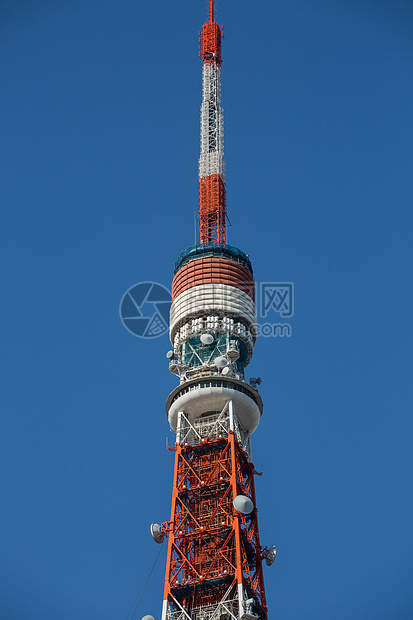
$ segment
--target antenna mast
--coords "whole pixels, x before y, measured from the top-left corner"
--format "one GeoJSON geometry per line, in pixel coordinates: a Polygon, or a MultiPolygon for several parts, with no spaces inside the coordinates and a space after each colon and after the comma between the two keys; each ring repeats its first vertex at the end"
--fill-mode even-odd
{"type": "Polygon", "coordinates": [[[202,76],[202,98],[200,131],[201,129],[199,168],[199,208],[200,230],[200,244],[213,243],[225,244],[226,206],[226,198],[223,117],[223,110],[221,106],[221,46],[222,30],[214,18],[214,0],[209,0],[209,22],[204,23],[200,36],[200,56],[203,61],[202,76]]]}

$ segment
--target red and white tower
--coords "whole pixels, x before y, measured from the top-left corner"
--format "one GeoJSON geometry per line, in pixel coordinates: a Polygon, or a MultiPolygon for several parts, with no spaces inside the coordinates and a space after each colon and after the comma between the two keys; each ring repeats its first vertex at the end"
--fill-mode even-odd
{"type": "Polygon", "coordinates": [[[214,4],[213,0],[209,4],[209,20],[203,26],[200,36],[200,55],[203,61],[202,78],[201,133],[199,168],[199,195],[200,243],[225,243],[226,207],[225,166],[223,155],[224,138],[223,127],[223,111],[221,107],[221,39],[222,33],[218,23],[214,21],[214,4]]]}
{"type": "Polygon", "coordinates": [[[160,543],[166,536],[168,545],[162,620],[268,620],[262,566],[263,559],[270,565],[275,557],[275,546],[268,549],[260,545],[254,482],[255,470],[252,462],[250,437],[259,424],[263,406],[257,387],[257,380],[245,381],[245,369],[251,359],[256,338],[256,314],[253,271],[249,257],[238,249],[225,244],[226,204],[225,169],[223,154],[223,111],[221,105],[221,29],[214,18],[214,0],[209,0],[209,17],[200,34],[200,53],[203,63],[201,119],[201,149],[199,163],[199,200],[200,242],[184,251],[176,261],[172,287],[172,303],[170,313],[170,337],[173,348],[168,354],[170,370],[179,377],[179,384],[167,398],[166,411],[171,428],[176,433],[174,478],[170,521],[151,525],[152,536],[160,543]]]}

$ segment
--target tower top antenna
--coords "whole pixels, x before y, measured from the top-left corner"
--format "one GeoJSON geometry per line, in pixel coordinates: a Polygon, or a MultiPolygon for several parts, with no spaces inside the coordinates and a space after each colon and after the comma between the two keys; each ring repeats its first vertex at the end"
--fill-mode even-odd
{"type": "Polygon", "coordinates": [[[225,243],[226,219],[226,202],[225,163],[223,157],[223,111],[221,105],[221,46],[222,30],[214,18],[214,0],[209,0],[209,19],[203,24],[200,36],[200,56],[203,62],[203,96],[201,110],[201,149],[199,163],[199,206],[200,228],[200,243],[225,243]]]}

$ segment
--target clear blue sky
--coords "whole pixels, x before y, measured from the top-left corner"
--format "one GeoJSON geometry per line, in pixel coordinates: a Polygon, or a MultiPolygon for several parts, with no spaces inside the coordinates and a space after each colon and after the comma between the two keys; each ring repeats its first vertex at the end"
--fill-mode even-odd
{"type": "MultiPolygon", "coordinates": [[[[0,619],[5,620],[126,620],[159,549],[149,536],[149,523],[169,519],[173,459],[164,442],[174,443],[164,412],[165,399],[177,382],[167,369],[168,338],[141,341],[126,332],[117,315],[120,298],[133,283],[150,280],[169,286],[176,256],[193,242],[193,213],[197,208],[198,115],[201,97],[198,34],[207,13],[205,0],[144,2],[136,0],[2,0],[0,8],[1,134],[2,369],[0,454],[1,464],[0,619]]],[[[259,339],[249,376],[261,375],[264,416],[253,438],[254,463],[263,476],[257,479],[261,543],[278,545],[277,560],[264,571],[270,620],[409,620],[413,617],[412,374],[413,3],[400,0],[287,0],[273,1],[219,0],[216,13],[226,32],[223,48],[223,92],[230,242],[250,254],[257,281],[294,281],[296,307],[291,338],[259,339]]],[[[163,550],[145,599],[134,617],[149,613],[160,619],[165,559],[163,550]]]]}

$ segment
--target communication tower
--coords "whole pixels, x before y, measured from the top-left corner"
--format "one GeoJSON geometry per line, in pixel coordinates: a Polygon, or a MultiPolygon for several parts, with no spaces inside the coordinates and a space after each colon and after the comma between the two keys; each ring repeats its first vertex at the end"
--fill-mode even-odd
{"type": "Polygon", "coordinates": [[[254,481],[256,473],[251,457],[251,435],[259,424],[263,406],[257,387],[259,378],[246,382],[245,369],[251,359],[256,339],[256,313],[253,270],[249,257],[238,248],[225,244],[226,208],[223,117],[221,102],[221,41],[223,31],[214,18],[214,0],[209,0],[209,17],[200,34],[200,55],[202,62],[201,144],[199,163],[199,206],[200,242],[182,253],[175,264],[170,315],[170,338],[173,348],[168,354],[170,370],[179,377],[179,384],[167,398],[166,411],[171,428],[176,434],[172,503],[170,520],[160,525],[152,524],[151,533],[157,543],[168,543],[162,620],[267,620],[267,608],[264,588],[262,563],[273,564],[276,547],[261,547],[259,536],[254,481]]]}

